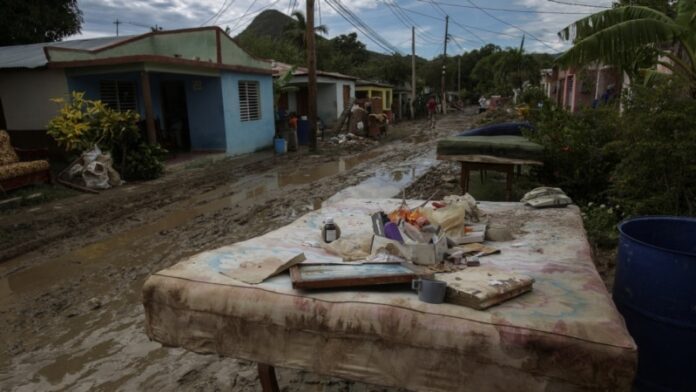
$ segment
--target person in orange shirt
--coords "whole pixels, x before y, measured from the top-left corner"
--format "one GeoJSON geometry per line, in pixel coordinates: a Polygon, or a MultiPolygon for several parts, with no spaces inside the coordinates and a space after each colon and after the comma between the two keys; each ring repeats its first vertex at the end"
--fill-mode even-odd
{"type": "Polygon", "coordinates": [[[298,118],[295,112],[290,113],[289,120],[288,119],[290,130],[289,128],[288,145],[288,151],[297,151],[298,143],[297,131],[298,123],[298,118]]]}

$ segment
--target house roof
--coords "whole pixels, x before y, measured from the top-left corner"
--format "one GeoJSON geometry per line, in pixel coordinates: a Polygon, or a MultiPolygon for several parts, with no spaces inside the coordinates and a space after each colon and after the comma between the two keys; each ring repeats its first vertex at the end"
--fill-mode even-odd
{"type": "Polygon", "coordinates": [[[121,36],[119,37],[107,37],[88,39],[84,39],[56,42],[39,43],[35,44],[6,46],[0,47],[0,69],[5,68],[38,68],[48,65],[48,60],[44,48],[48,46],[84,50],[93,50],[105,46],[130,39],[132,36],[121,36]]]}
{"type": "MultiPolygon", "coordinates": [[[[317,70],[317,75],[339,79],[356,80],[359,78],[352,76],[336,72],[333,72],[317,70]]],[[[274,61],[272,67],[274,76],[278,76],[286,72],[293,67],[292,65],[280,62],[274,61]]],[[[308,69],[305,67],[300,67],[298,66],[294,72],[292,76],[304,76],[308,74],[308,69]]]]}
{"type": "Polygon", "coordinates": [[[219,27],[211,26],[198,28],[157,31],[133,36],[100,38],[37,44],[0,47],[0,69],[19,68],[31,69],[43,67],[60,68],[141,63],[154,63],[190,67],[199,67],[230,70],[242,72],[271,74],[271,64],[248,53],[223,31],[219,27]]]}
{"type": "Polygon", "coordinates": [[[392,88],[395,87],[389,84],[380,82],[365,80],[359,80],[357,81],[356,82],[356,86],[373,86],[387,88],[392,88]]]}

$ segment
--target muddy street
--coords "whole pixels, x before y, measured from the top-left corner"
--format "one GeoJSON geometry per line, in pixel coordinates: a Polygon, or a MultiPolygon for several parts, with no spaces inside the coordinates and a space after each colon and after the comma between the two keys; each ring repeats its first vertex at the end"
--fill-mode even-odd
{"type": "MultiPolygon", "coordinates": [[[[351,197],[391,197],[426,173],[435,163],[435,139],[465,129],[475,119],[473,113],[449,115],[439,121],[433,131],[420,122],[409,122],[399,125],[392,140],[367,147],[363,151],[347,155],[339,150],[313,155],[302,153],[280,158],[264,152],[240,158],[204,161],[197,164],[180,164],[161,179],[147,183],[129,185],[98,195],[83,195],[0,215],[0,260],[0,336],[0,389],[21,391],[86,390],[260,390],[255,363],[190,353],[180,349],[168,349],[148,340],[145,334],[140,293],[143,280],[150,274],[197,253],[257,236],[286,224],[323,204],[351,197]]],[[[288,369],[278,369],[279,382],[283,390],[379,390],[383,389],[288,369]]]]}

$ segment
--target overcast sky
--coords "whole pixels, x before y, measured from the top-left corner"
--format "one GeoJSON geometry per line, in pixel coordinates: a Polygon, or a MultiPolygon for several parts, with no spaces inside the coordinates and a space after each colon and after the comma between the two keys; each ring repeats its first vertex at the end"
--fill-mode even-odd
{"type": "MultiPolygon", "coordinates": [[[[357,30],[330,6],[339,2],[354,13],[401,53],[410,53],[410,25],[415,22],[418,26],[417,54],[428,59],[442,52],[445,14],[449,15],[451,40],[448,46],[448,54],[455,54],[474,49],[491,42],[503,47],[518,47],[522,36],[526,32],[525,47],[528,52],[558,52],[568,47],[556,37],[556,32],[577,19],[611,5],[611,0],[557,0],[561,2],[583,5],[570,5],[548,0],[315,0],[316,19],[329,28],[329,37],[357,30]],[[401,8],[401,20],[396,16],[399,12],[393,2],[401,8]],[[404,20],[404,14],[412,20],[404,20]],[[491,9],[480,10],[477,6],[491,9]]],[[[77,0],[85,20],[81,35],[69,38],[85,38],[116,35],[116,26],[113,22],[117,19],[123,22],[119,25],[120,35],[140,34],[149,31],[147,27],[155,24],[167,29],[196,27],[206,23],[232,28],[232,35],[238,34],[261,10],[274,9],[289,14],[294,2],[297,10],[305,10],[305,0],[77,0]]],[[[372,50],[386,52],[359,32],[361,40],[372,50]]]]}

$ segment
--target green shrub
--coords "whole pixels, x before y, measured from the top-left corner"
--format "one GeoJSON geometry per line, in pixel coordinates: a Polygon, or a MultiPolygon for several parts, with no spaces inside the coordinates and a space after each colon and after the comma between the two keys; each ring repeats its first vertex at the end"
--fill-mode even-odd
{"type": "Polygon", "coordinates": [[[544,147],[543,166],[535,170],[542,182],[560,187],[577,202],[602,202],[606,200],[611,178],[611,173],[618,161],[618,157],[609,144],[614,141],[618,132],[618,113],[611,108],[587,110],[573,114],[555,106],[547,105],[531,114],[531,120],[537,131],[524,132],[526,136],[544,147]]]}
{"type": "Polygon", "coordinates": [[[624,102],[625,111],[622,117],[622,132],[614,146],[622,159],[613,172],[613,182],[611,188],[612,198],[633,214],[659,214],[692,215],[696,214],[696,101],[678,80],[664,82],[652,87],[634,86],[631,94],[624,102]]]}
{"type": "Polygon", "coordinates": [[[98,145],[102,151],[108,151],[112,153],[115,169],[121,172],[122,177],[127,180],[155,179],[163,173],[163,162],[167,152],[158,145],[149,145],[144,142],[139,128],[137,124],[140,118],[139,114],[130,110],[122,112],[112,109],[98,100],[94,101],[85,99],[83,92],[73,92],[70,101],[59,98],[52,101],[62,105],[58,115],[49,122],[47,133],[56,140],[57,144],[69,152],[79,154],[98,145]]]}
{"type": "Polygon", "coordinates": [[[618,233],[617,224],[623,219],[624,213],[618,204],[614,206],[590,202],[582,208],[582,216],[584,221],[584,225],[591,243],[595,246],[603,248],[614,248],[618,243],[618,233]]]}
{"type": "Polygon", "coordinates": [[[125,151],[125,169],[123,173],[124,177],[129,180],[149,180],[157,178],[162,175],[164,168],[163,161],[168,151],[158,145],[152,145],[142,142],[125,151]]]}
{"type": "Polygon", "coordinates": [[[549,100],[544,91],[541,87],[531,86],[524,89],[519,96],[518,103],[523,104],[527,104],[532,108],[536,108],[540,106],[547,106],[549,100]]]}

